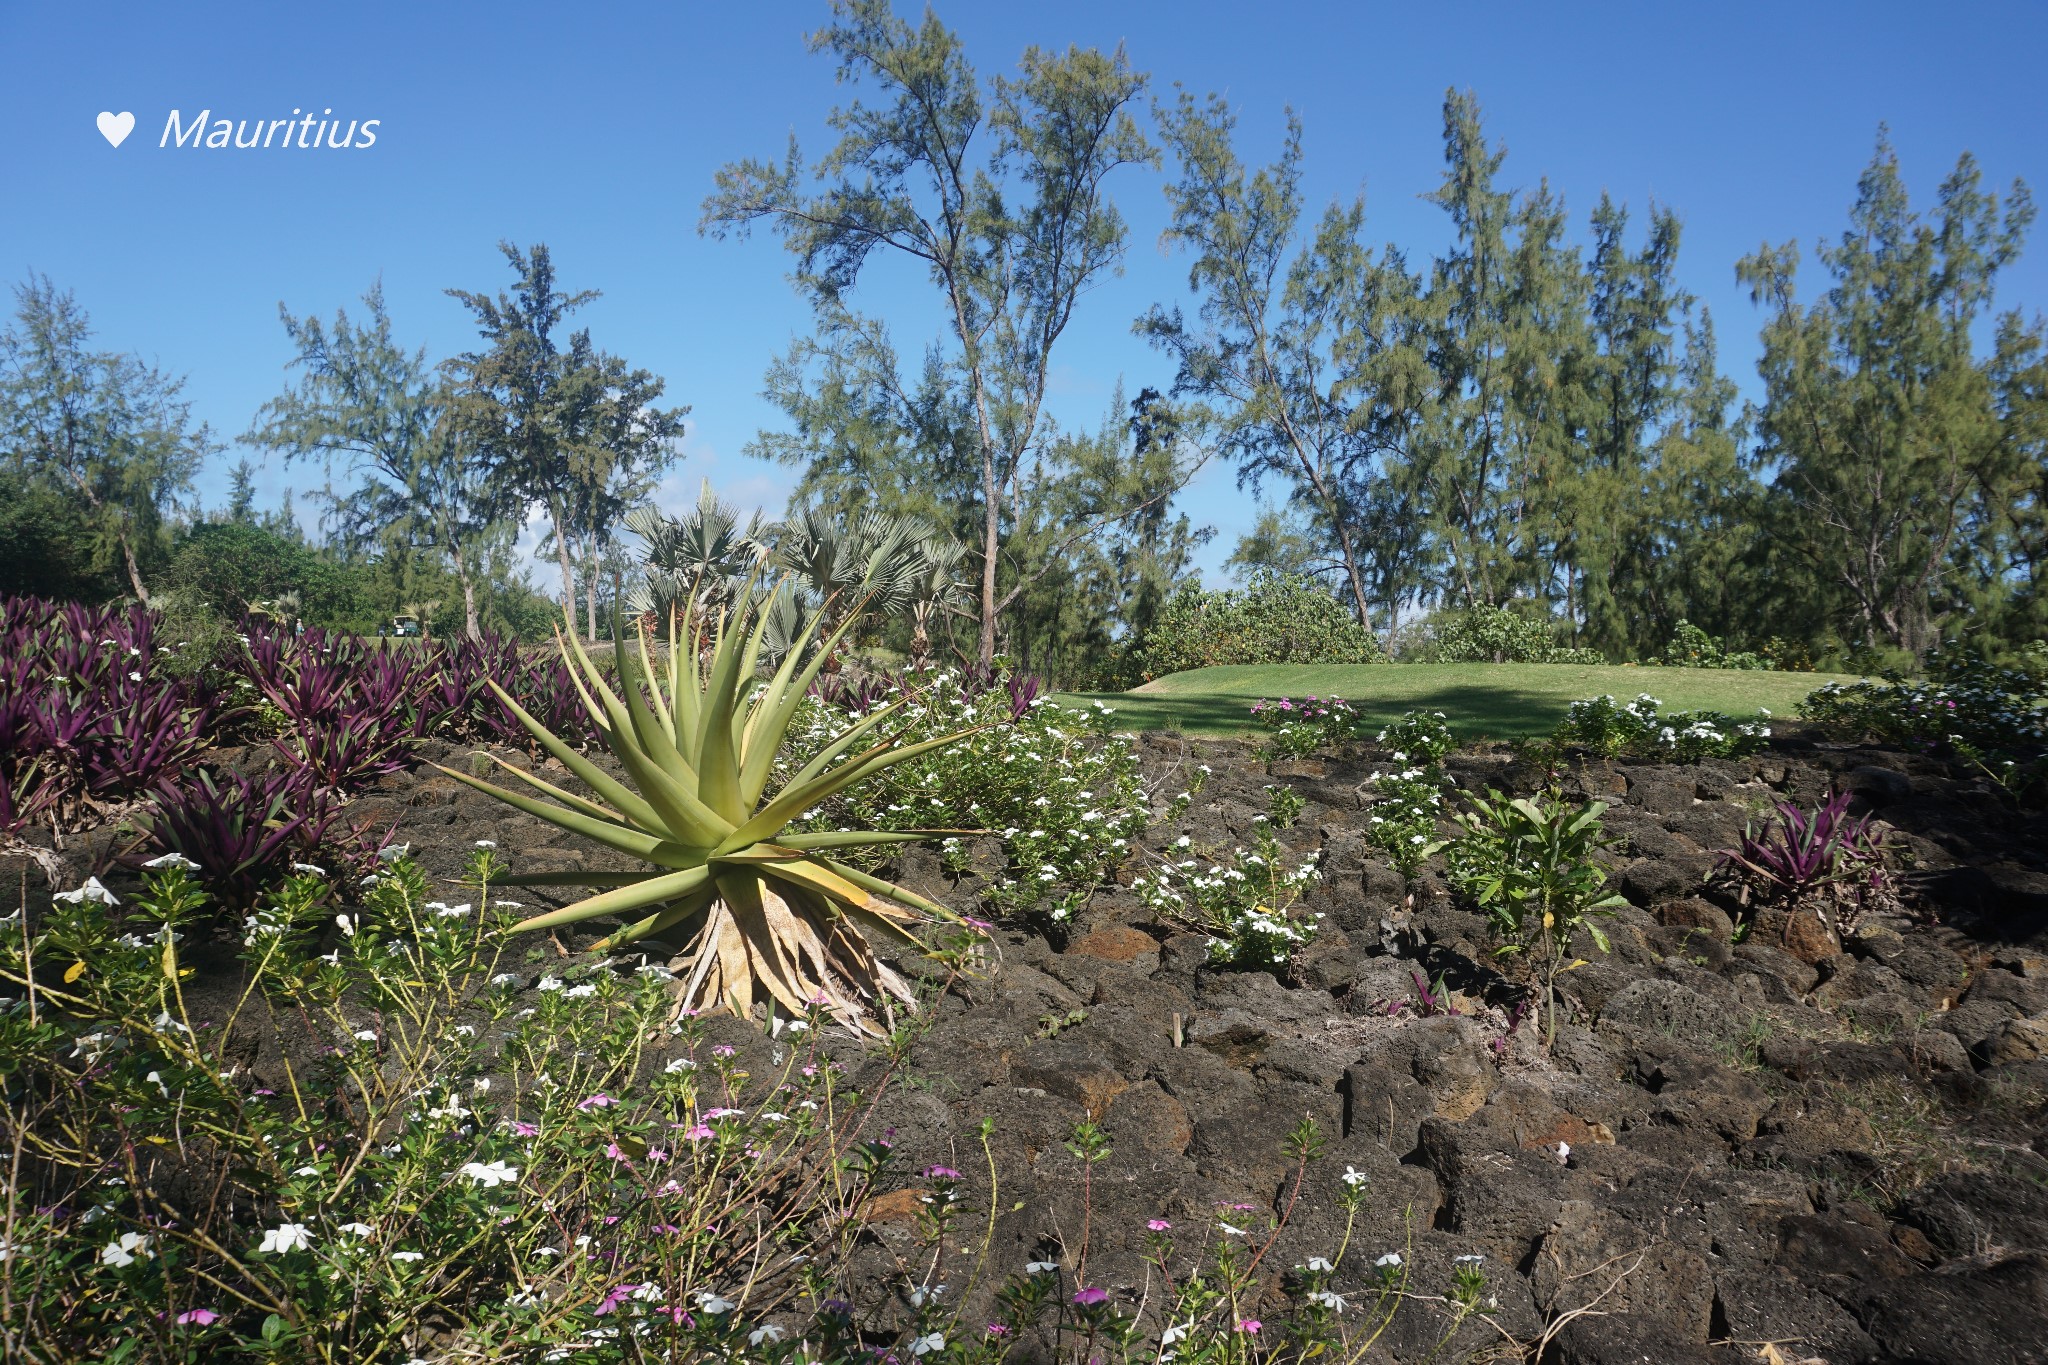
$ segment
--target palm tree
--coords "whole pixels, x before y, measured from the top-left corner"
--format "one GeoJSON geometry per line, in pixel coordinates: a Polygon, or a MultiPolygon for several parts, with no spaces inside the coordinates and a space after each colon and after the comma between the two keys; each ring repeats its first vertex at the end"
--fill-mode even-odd
{"type": "Polygon", "coordinates": [[[626,515],[626,526],[645,541],[643,580],[632,596],[633,607],[662,621],[694,601],[699,611],[715,612],[734,605],[749,592],[747,585],[770,556],[770,531],[757,510],[742,524],[738,508],[715,496],[707,479],[696,504],[679,518],[670,518],[652,505],[638,508],[626,515]]]}

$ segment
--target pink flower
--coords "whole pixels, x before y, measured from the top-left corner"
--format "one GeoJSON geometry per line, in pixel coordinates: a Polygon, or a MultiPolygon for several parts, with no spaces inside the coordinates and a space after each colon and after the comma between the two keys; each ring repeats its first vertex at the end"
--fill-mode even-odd
{"type": "Polygon", "coordinates": [[[192,1325],[207,1326],[217,1321],[220,1315],[212,1310],[201,1308],[186,1311],[179,1314],[174,1321],[179,1325],[192,1325]]]}
{"type": "Polygon", "coordinates": [[[1259,1333],[1262,1327],[1261,1321],[1257,1319],[1245,1319],[1239,1321],[1236,1328],[1239,1333],[1250,1335],[1255,1335],[1259,1333]]]}
{"type": "Polygon", "coordinates": [[[743,1111],[736,1108],[719,1107],[706,1111],[704,1117],[708,1119],[721,1119],[741,1115],[743,1111]]]}
{"type": "Polygon", "coordinates": [[[537,1136],[540,1130],[537,1125],[523,1121],[513,1120],[508,1122],[507,1126],[514,1135],[522,1137],[532,1137],[537,1136]]]}
{"type": "Polygon", "coordinates": [[[605,1155],[616,1162],[631,1164],[633,1158],[612,1142],[607,1144],[605,1151],[605,1155]]]}
{"type": "Polygon", "coordinates": [[[991,1322],[986,1325],[986,1332],[988,1336],[998,1338],[1004,1337],[1009,1334],[1010,1330],[1005,1324],[991,1322]]]}
{"type": "Polygon", "coordinates": [[[686,1141],[698,1141],[713,1138],[715,1135],[712,1129],[702,1123],[686,1128],[682,1135],[686,1141]]]}
{"type": "Polygon", "coordinates": [[[922,1172],[925,1177],[935,1179],[951,1179],[956,1180],[960,1178],[960,1173],[955,1169],[940,1165],[933,1165],[922,1172]]]}
{"type": "Polygon", "coordinates": [[[636,1291],[642,1287],[637,1284],[629,1283],[620,1285],[611,1290],[593,1311],[593,1315],[602,1316],[612,1313],[636,1291]]]}
{"type": "Polygon", "coordinates": [[[603,1091],[588,1097],[578,1103],[576,1107],[580,1111],[588,1111],[610,1107],[618,1102],[603,1091]]]}
{"type": "Polygon", "coordinates": [[[1148,1229],[1154,1232],[1163,1232],[1171,1230],[1172,1224],[1167,1220],[1154,1218],[1148,1221],[1147,1225],[1148,1229]]]}
{"type": "Polygon", "coordinates": [[[714,1056],[723,1057],[731,1057],[735,1054],[736,1049],[730,1045],[721,1044],[713,1047],[712,1051],[714,1056]]]}
{"type": "Polygon", "coordinates": [[[1104,1289],[1092,1286],[1084,1286],[1075,1293],[1072,1300],[1075,1304],[1083,1306],[1094,1306],[1105,1302],[1108,1296],[1104,1289]]]}
{"type": "Polygon", "coordinates": [[[647,1160],[651,1163],[661,1163],[670,1160],[669,1153],[663,1149],[657,1148],[650,1148],[647,1153],[647,1160]]]}

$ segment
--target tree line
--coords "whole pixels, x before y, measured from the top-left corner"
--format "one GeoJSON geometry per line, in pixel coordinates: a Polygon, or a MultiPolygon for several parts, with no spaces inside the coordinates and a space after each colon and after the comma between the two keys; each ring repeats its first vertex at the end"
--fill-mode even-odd
{"type": "Polygon", "coordinates": [[[1278,495],[1228,559],[1235,572],[1310,576],[1397,651],[1419,621],[1482,609],[1521,614],[1566,645],[1625,660],[1655,656],[1682,622],[1782,659],[1898,663],[1961,631],[2008,643],[2048,635],[2048,356],[2042,319],[1994,310],[1994,289],[2034,220],[2025,185],[1994,193],[1965,154],[1926,209],[1909,204],[1896,155],[1882,130],[1841,235],[1812,252],[1769,244],[1734,266],[1761,313],[1760,399],[1745,403],[1720,367],[1714,318],[1679,281],[1680,215],[1601,198],[1580,226],[1547,181],[1517,189],[1470,93],[1448,91],[1443,108],[1442,240],[1433,254],[1372,243],[1363,199],[1305,202],[1305,129],[1293,115],[1271,160],[1247,158],[1230,104],[1179,89],[1158,98],[1122,51],[1027,49],[1011,75],[983,79],[936,14],[910,23],[882,0],[839,0],[809,44],[863,93],[834,112],[827,152],[734,161],[717,173],[699,225],[710,236],[776,233],[814,325],[768,366],[764,393],[787,419],[748,448],[800,471],[783,520],[744,523],[712,495],[670,517],[646,506],[676,456],[686,408],[663,406],[664,380],[602,350],[572,317],[595,293],[562,289],[545,246],[502,245],[513,283],[503,291],[447,290],[477,325],[475,349],[436,362],[394,339],[379,289],[330,321],[281,309],[293,379],[239,438],[247,447],[320,469],[318,535],[248,506],[246,460],[226,516],[192,507],[193,475],[224,447],[192,418],[175,376],[91,345],[84,311],[46,279],[32,275],[0,340],[0,429],[9,512],[0,513],[0,575],[143,597],[201,523],[250,525],[367,580],[387,603],[432,601],[464,627],[534,621],[539,600],[510,559],[520,527],[536,518],[558,575],[554,605],[596,636],[613,607],[647,603],[689,572],[778,564],[826,597],[883,594],[869,640],[909,658],[1011,659],[1066,682],[1118,682],[1209,536],[1176,502],[1204,461],[1228,461],[1245,489],[1278,495]],[[1092,425],[1061,425],[1047,408],[1055,355],[1101,281],[1121,270],[1130,232],[1112,192],[1152,170],[1163,172],[1170,244],[1188,264],[1188,300],[1155,305],[1132,324],[1160,353],[1162,373],[1092,425]],[[945,322],[904,349],[857,288],[882,260],[916,269],[945,322]],[[22,548],[62,523],[70,558],[22,548]]]}

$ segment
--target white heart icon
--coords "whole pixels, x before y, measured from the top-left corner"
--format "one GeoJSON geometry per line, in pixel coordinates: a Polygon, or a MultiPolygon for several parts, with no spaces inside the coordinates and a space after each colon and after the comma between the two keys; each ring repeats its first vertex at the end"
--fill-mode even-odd
{"type": "Polygon", "coordinates": [[[99,113],[96,120],[98,129],[111,145],[118,148],[135,126],[135,117],[132,112],[122,112],[118,114],[103,111],[99,113]]]}

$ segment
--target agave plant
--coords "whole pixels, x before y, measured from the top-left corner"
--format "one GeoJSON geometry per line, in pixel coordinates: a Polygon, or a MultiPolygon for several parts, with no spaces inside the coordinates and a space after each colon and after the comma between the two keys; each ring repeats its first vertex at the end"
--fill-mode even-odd
{"type": "MultiPolygon", "coordinates": [[[[966,831],[788,832],[790,824],[837,793],[883,769],[957,742],[972,730],[912,744],[884,731],[911,695],[857,719],[771,793],[777,756],[802,700],[845,625],[809,650],[791,649],[765,683],[755,684],[770,612],[720,612],[712,624],[681,608],[669,615],[666,665],[657,669],[643,621],[636,656],[621,648],[616,693],[571,631],[556,638],[592,722],[628,778],[621,783],[545,727],[494,681],[491,689],[543,747],[588,787],[593,796],[577,795],[499,760],[499,768],[537,794],[515,792],[443,766],[446,775],[555,825],[652,865],[634,872],[573,871],[513,876],[512,885],[606,888],[573,905],[523,921],[517,928],[533,931],[613,915],[631,921],[604,940],[605,948],[681,928],[694,931],[679,962],[683,1006],[726,1004],[744,1017],[762,994],[796,1012],[820,1001],[849,1026],[874,1031],[869,1005],[886,995],[911,1003],[907,983],[879,956],[882,948],[921,950],[915,926],[962,921],[944,906],[836,860],[832,853],[966,831]]],[[[814,640],[821,621],[812,614],[798,643],[814,640]]]]}

